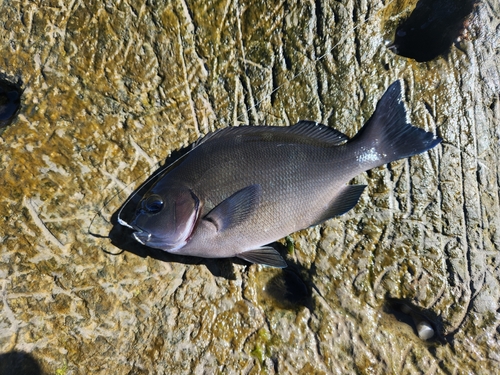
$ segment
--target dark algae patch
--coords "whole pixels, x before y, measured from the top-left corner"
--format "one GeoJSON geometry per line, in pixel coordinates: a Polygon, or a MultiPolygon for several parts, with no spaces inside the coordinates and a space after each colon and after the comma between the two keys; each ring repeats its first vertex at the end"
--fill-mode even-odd
{"type": "Polygon", "coordinates": [[[20,102],[22,91],[20,83],[16,84],[11,82],[4,77],[0,76],[0,129],[10,125],[15,118],[19,110],[20,106],[20,102]]]}
{"type": "Polygon", "coordinates": [[[432,60],[437,57],[446,53],[452,45],[460,36],[465,26],[464,25],[472,12],[477,0],[420,0],[409,17],[398,26],[395,34],[394,41],[389,48],[395,53],[401,56],[411,58],[419,62],[423,62],[432,60]]]}

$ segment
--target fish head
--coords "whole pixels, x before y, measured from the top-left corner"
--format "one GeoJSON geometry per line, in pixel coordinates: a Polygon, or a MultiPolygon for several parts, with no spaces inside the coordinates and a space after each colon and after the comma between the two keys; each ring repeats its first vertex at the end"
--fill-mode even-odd
{"type": "Polygon", "coordinates": [[[189,188],[172,188],[160,191],[148,191],[138,205],[133,220],[130,225],[135,231],[132,236],[140,243],[149,247],[161,249],[171,252],[175,252],[184,246],[193,232],[196,225],[200,210],[200,202],[198,198],[189,188]]]}

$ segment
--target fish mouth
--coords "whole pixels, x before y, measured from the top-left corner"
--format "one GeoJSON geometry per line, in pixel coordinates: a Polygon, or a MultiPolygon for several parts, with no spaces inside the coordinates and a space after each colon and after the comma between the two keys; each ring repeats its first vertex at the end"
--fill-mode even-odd
{"type": "Polygon", "coordinates": [[[133,228],[137,230],[132,234],[134,239],[142,245],[171,252],[175,252],[181,248],[186,244],[187,240],[180,241],[180,243],[172,244],[156,237],[150,233],[139,228],[135,227],[133,228]]]}
{"type": "Polygon", "coordinates": [[[141,230],[138,230],[132,234],[135,240],[142,244],[143,245],[147,245],[151,237],[151,233],[146,232],[141,230]]]}

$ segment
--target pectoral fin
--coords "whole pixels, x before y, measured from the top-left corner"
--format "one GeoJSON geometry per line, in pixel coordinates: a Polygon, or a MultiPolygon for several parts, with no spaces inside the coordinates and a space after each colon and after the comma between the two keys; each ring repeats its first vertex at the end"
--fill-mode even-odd
{"type": "Polygon", "coordinates": [[[237,254],[237,257],[253,263],[261,264],[279,268],[287,268],[287,263],[275,249],[271,247],[262,247],[257,249],[247,251],[237,254]]]}
{"type": "Polygon", "coordinates": [[[324,211],[318,219],[313,225],[316,225],[321,223],[336,216],[342,215],[354,207],[357,203],[366,186],[367,185],[347,185],[340,191],[336,198],[331,204],[326,211],[324,211]]]}
{"type": "Polygon", "coordinates": [[[259,184],[255,184],[246,187],[238,191],[220,203],[207,214],[204,219],[212,222],[215,226],[218,232],[220,232],[232,227],[245,221],[254,212],[256,207],[258,204],[261,191],[261,188],[259,184]]]}

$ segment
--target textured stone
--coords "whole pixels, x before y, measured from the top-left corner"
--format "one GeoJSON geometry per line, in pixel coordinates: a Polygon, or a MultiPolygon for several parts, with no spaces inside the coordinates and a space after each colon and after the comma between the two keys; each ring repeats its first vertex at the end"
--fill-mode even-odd
{"type": "Polygon", "coordinates": [[[317,373],[494,373],[500,371],[500,232],[499,181],[500,65],[499,2],[487,0],[478,5],[468,28],[469,35],[446,56],[424,64],[394,55],[385,47],[400,20],[409,14],[416,1],[336,1],[298,2],[134,1],[33,2],[4,0],[0,17],[0,74],[22,79],[24,91],[18,119],[0,133],[0,297],[0,369],[16,361],[38,374],[37,363],[46,373],[67,374],[317,373]],[[125,252],[105,237],[111,229],[110,218],[128,196],[167,156],[212,130],[241,123],[287,125],[302,119],[321,121],[352,136],[369,117],[386,87],[398,77],[405,81],[405,98],[412,124],[438,133],[445,141],[428,153],[367,172],[355,180],[369,185],[357,207],[342,217],[292,235],[287,244],[296,244],[286,257],[291,269],[284,271],[224,260],[206,260],[178,257],[129,243],[125,252]],[[396,307],[403,304],[435,326],[437,340],[420,341],[414,326],[396,307]]]}

